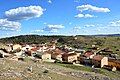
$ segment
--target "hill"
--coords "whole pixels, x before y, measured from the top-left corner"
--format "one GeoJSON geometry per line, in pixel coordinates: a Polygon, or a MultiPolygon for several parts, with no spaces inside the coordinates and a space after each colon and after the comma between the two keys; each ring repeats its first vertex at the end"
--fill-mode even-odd
{"type": "Polygon", "coordinates": [[[1,37],[0,42],[5,43],[11,43],[26,44],[36,44],[41,43],[50,42],[54,40],[57,40],[58,43],[57,44],[58,46],[62,45],[66,45],[70,46],[74,48],[87,50],[91,50],[91,49],[95,51],[95,52],[97,51],[99,51],[95,49],[98,48],[100,49],[98,50],[103,50],[101,49],[107,48],[111,49],[113,51],[112,54],[116,54],[120,55],[120,36],[111,36],[113,35],[109,36],[111,35],[107,36],[85,36],[81,35],[73,36],[48,36],[32,35],[19,35],[21,36],[17,36],[5,38],[2,38],[1,37]],[[93,49],[92,45],[96,45],[95,46],[97,48],[94,49],[93,49]]]}
{"type": "Polygon", "coordinates": [[[77,66],[68,64],[52,63],[45,62],[39,63],[41,62],[35,62],[30,59],[27,58],[23,61],[15,61],[7,59],[0,59],[0,65],[1,63],[0,70],[0,80],[119,80],[120,77],[119,72],[113,72],[102,69],[99,69],[99,70],[84,66],[77,66]],[[32,67],[32,72],[30,69],[29,71],[30,67],[32,67]]]}
{"type": "Polygon", "coordinates": [[[9,37],[5,38],[1,38],[0,41],[0,42],[7,43],[13,43],[26,44],[30,44],[37,43],[35,44],[45,42],[50,42],[50,41],[62,38],[66,39],[64,38],[68,39],[66,38],[70,39],[72,37],[70,36],[46,36],[42,35],[44,36],[38,35],[21,35],[19,36],[9,37]]]}

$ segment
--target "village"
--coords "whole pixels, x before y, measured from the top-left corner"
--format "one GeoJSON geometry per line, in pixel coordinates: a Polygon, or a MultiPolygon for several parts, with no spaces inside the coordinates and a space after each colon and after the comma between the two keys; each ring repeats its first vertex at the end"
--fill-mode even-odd
{"type": "MultiPolygon", "coordinates": [[[[36,62],[44,62],[42,61],[57,63],[67,64],[71,64],[81,66],[81,65],[86,66],[90,66],[92,68],[102,68],[112,71],[116,71],[120,69],[120,60],[118,59],[112,58],[108,56],[104,56],[99,54],[99,53],[106,52],[112,52],[110,51],[112,50],[108,49],[101,50],[98,52],[97,53],[91,50],[89,50],[75,49],[66,45],[61,46],[57,46],[57,41],[55,40],[48,43],[34,44],[19,45],[21,44],[8,44],[0,43],[0,58],[3,59],[1,58],[6,58],[10,60],[20,61],[24,61],[24,58],[27,57],[31,59],[36,62]]],[[[94,45],[91,46],[93,47],[96,45],[92,46],[94,45]]]]}

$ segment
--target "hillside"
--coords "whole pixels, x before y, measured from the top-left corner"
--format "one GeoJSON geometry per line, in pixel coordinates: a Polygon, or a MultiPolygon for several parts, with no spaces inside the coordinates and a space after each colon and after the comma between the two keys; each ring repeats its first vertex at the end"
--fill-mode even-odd
{"type": "MultiPolygon", "coordinates": [[[[37,62],[33,61],[33,59],[27,57],[26,56],[24,61],[16,61],[12,60],[8,57],[9,58],[1,58],[0,61],[0,80],[119,80],[120,76],[120,72],[118,71],[116,71],[114,72],[99,68],[92,68],[88,66],[81,65],[77,66],[72,64],[67,64],[44,62],[37,62]],[[32,66],[32,71],[31,69],[32,66]]],[[[113,52],[109,54],[115,54],[119,55],[115,58],[120,58],[120,37],[118,36],[48,36],[30,35],[21,35],[23,36],[18,36],[14,37],[4,38],[0,39],[0,45],[1,47],[5,45],[1,43],[9,43],[28,44],[36,44],[46,42],[48,43],[54,40],[57,40],[58,43],[57,44],[58,46],[62,45],[66,45],[70,46],[74,48],[86,50],[92,50],[95,52],[96,52],[105,48],[109,48],[113,52]],[[93,48],[92,45],[95,45],[93,48]],[[95,49],[98,48],[100,49],[95,49]]],[[[109,55],[105,53],[104,53],[100,55],[109,55]]]]}
{"type": "Polygon", "coordinates": [[[67,64],[53,63],[44,62],[40,63],[41,62],[35,62],[30,59],[26,58],[25,61],[15,61],[7,59],[0,59],[0,65],[1,63],[0,70],[0,80],[119,80],[120,77],[119,72],[113,72],[102,69],[99,70],[93,69],[89,67],[81,66],[77,66],[67,64]],[[32,71],[28,70],[31,69],[28,67],[32,67],[32,71]],[[72,66],[75,68],[73,70],[72,66]]]}
{"type": "MultiPolygon", "coordinates": [[[[7,43],[11,43],[26,44],[36,44],[46,42],[50,42],[54,40],[57,40],[58,41],[57,45],[59,46],[62,45],[66,45],[70,46],[74,48],[80,49],[89,50],[93,49],[95,52],[99,51],[95,49],[94,50],[92,46],[92,45],[96,45],[94,46],[100,49],[98,50],[104,49],[105,48],[109,48],[113,51],[112,54],[116,54],[120,55],[120,36],[116,35],[118,36],[107,35],[109,36],[48,36],[32,35],[20,35],[22,36],[18,36],[5,38],[0,39],[0,42],[7,43]]],[[[120,58],[119,55],[118,58],[120,58]]]]}

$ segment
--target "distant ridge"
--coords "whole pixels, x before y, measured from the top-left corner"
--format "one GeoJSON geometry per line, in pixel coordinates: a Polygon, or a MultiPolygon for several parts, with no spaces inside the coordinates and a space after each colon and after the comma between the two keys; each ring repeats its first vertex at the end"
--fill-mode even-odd
{"type": "Polygon", "coordinates": [[[90,36],[120,36],[120,34],[99,34],[97,35],[87,35],[90,36]]]}
{"type": "Polygon", "coordinates": [[[0,39],[12,38],[21,37],[27,36],[31,36],[44,37],[65,37],[70,36],[68,37],[72,36],[70,37],[75,36],[73,37],[78,36],[120,36],[120,34],[96,34],[94,35],[23,35],[13,36],[9,37],[1,38],[0,39]]]}

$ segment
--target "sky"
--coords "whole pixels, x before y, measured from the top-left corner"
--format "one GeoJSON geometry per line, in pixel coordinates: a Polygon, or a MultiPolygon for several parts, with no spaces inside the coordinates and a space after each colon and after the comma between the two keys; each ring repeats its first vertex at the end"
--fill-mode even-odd
{"type": "Polygon", "coordinates": [[[4,37],[8,37],[22,35],[34,35],[32,34],[41,35],[88,35],[107,34],[120,34],[120,4],[119,6],[120,0],[1,0],[0,3],[0,38],[4,37]]]}

